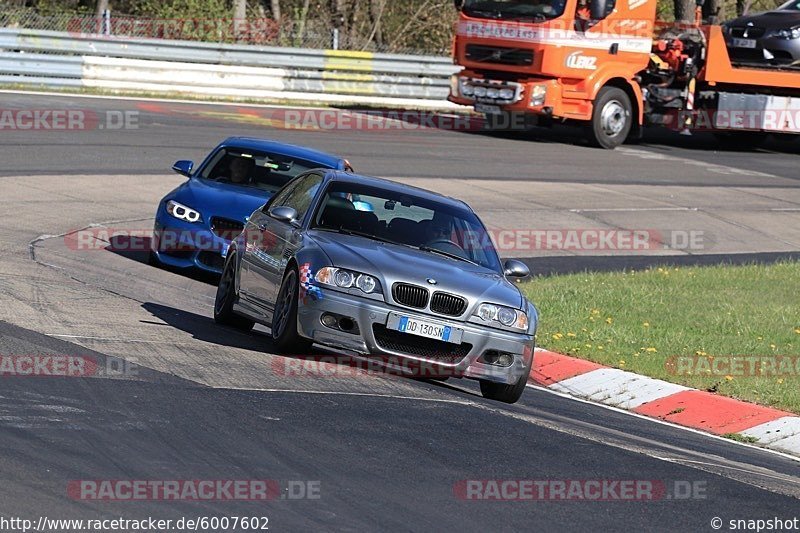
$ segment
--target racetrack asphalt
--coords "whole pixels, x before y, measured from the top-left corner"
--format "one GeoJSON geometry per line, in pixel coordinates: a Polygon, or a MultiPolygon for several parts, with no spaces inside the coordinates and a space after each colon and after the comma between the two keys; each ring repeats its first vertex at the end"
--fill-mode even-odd
{"type": "MultiPolygon", "coordinates": [[[[516,214],[556,216],[563,207],[555,201],[529,206],[511,203],[516,193],[574,201],[573,209],[605,209],[614,202],[613,187],[624,187],[631,207],[647,205],[672,193],[705,200],[705,189],[749,201],[733,206],[702,206],[718,218],[721,207],[748,211],[754,231],[725,239],[725,252],[788,253],[799,250],[790,226],[796,219],[797,191],[796,156],[783,144],[747,154],[694,149],[684,138],[656,138],[634,148],[638,155],[602,152],[584,147],[564,132],[545,141],[449,132],[299,132],[253,127],[227,108],[182,104],[188,113],[141,111],[138,130],[4,133],[0,145],[5,177],[0,178],[0,277],[5,301],[0,312],[0,355],[57,354],[127,361],[126,373],[86,378],[2,377],[0,426],[4,436],[0,513],[4,516],[77,518],[124,517],[269,516],[271,530],[506,530],[711,531],[710,520],[795,518],[800,494],[800,462],[780,455],[566,398],[531,386],[515,406],[484,401],[472,381],[427,382],[338,368],[322,373],[288,371],[287,359],[274,354],[263,330],[248,336],[213,324],[210,317],[214,288],[208,281],[150,267],[138,256],[72,249],[62,234],[92,224],[146,228],[157,200],[181,180],[164,172],[176,158],[200,159],[218,141],[231,134],[264,135],[342,153],[360,170],[425,185],[436,183],[458,196],[467,195],[482,217],[503,225],[502,210],[480,209],[501,193],[516,214]],[[66,495],[70,480],[268,479],[319,482],[320,499],[255,502],[80,501],[66,495]],[[657,480],[665,483],[686,482],[705,489],[692,498],[651,501],[479,501],[459,499],[454,489],[460,481],[488,479],[581,480],[657,480]]],[[[3,108],[139,109],[136,102],[2,95],[3,108]]],[[[649,211],[640,217],[670,216],[674,225],[685,211],[649,211]]],[[[630,222],[647,225],[652,217],[630,222]]]]}

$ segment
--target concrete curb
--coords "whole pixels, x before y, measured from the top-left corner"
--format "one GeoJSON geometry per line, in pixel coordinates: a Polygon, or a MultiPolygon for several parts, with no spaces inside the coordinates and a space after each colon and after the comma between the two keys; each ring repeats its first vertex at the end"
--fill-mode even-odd
{"type": "Polygon", "coordinates": [[[644,415],[719,435],[736,434],[756,439],[758,444],[770,449],[800,456],[800,417],[791,413],[729,398],[617,369],[605,367],[599,364],[543,350],[537,349],[529,379],[534,383],[555,391],[592,401],[629,410],[644,415]]]}

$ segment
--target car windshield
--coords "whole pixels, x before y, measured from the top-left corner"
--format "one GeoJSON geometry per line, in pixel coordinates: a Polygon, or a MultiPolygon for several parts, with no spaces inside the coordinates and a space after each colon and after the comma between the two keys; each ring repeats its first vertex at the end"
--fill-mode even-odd
{"type": "Polygon", "coordinates": [[[474,213],[468,209],[425,198],[366,185],[353,183],[334,182],[329,187],[312,220],[312,228],[349,233],[380,241],[409,246],[464,262],[476,264],[495,271],[501,271],[500,262],[495,249],[484,226],[474,213]]]}
{"type": "Polygon", "coordinates": [[[464,13],[472,17],[514,20],[546,20],[561,16],[565,10],[566,0],[466,0],[463,7],[464,13]]]}
{"type": "Polygon", "coordinates": [[[217,152],[201,172],[201,178],[255,188],[274,193],[280,189],[295,177],[302,173],[314,168],[320,168],[320,164],[280,154],[255,151],[236,148],[224,148],[217,152]]]}
{"type": "Polygon", "coordinates": [[[779,7],[779,10],[798,11],[800,11],[800,0],[792,0],[784,4],[779,7]]]}

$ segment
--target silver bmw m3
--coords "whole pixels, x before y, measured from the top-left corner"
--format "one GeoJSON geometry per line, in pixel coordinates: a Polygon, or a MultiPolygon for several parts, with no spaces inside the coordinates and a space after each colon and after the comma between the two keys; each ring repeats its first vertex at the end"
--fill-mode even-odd
{"type": "Polygon", "coordinates": [[[509,279],[528,276],[527,266],[513,259],[502,264],[483,224],[469,206],[462,201],[386,180],[321,168],[299,175],[250,216],[243,233],[230,244],[216,297],[214,313],[215,322],[249,331],[257,322],[271,327],[275,347],[282,353],[309,355],[312,343],[357,354],[414,375],[420,368],[428,371],[416,375],[441,379],[451,377],[479,379],[483,397],[510,403],[516,402],[524,391],[533,359],[538,312],[509,279]]]}

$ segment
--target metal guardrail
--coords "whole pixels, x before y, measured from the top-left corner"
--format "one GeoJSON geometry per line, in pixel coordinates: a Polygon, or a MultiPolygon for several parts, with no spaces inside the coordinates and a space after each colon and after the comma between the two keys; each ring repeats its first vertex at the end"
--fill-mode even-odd
{"type": "Polygon", "coordinates": [[[210,43],[148,39],[118,39],[100,36],[16,29],[0,29],[0,82],[28,85],[74,86],[77,79],[83,86],[111,89],[125,89],[203,95],[218,94],[254,98],[260,97],[335,102],[448,108],[449,77],[459,69],[447,58],[439,57],[210,43]]]}

